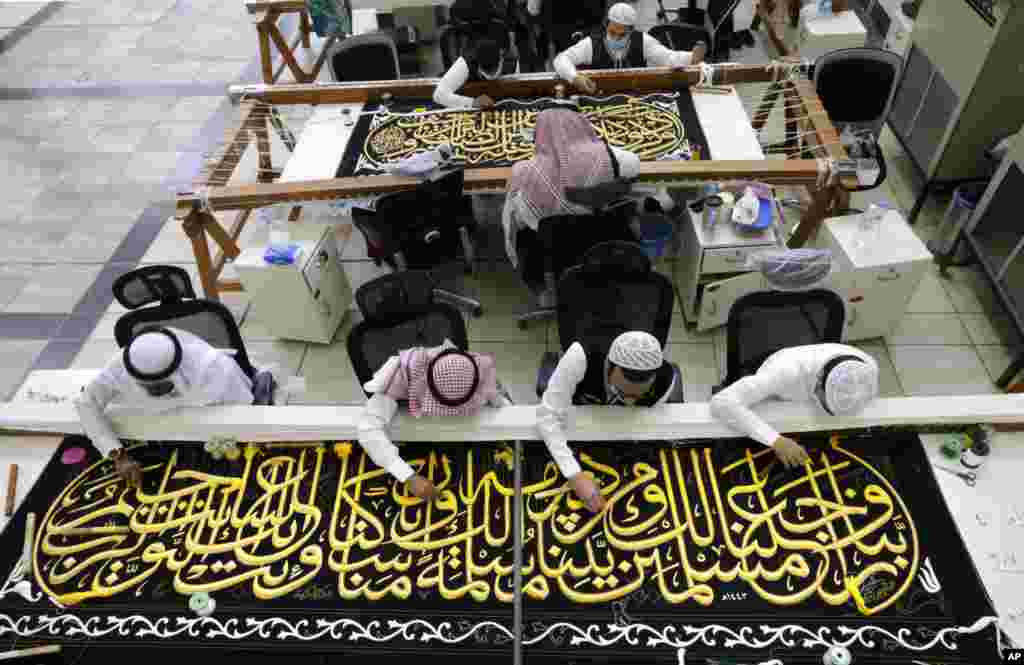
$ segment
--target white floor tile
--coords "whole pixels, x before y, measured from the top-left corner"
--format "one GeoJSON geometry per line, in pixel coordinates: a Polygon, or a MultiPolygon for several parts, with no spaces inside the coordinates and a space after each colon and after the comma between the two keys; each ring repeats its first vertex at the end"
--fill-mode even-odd
{"type": "Polygon", "coordinates": [[[952,313],[956,311],[953,304],[942,285],[936,268],[930,267],[926,271],[918,287],[907,308],[907,313],[952,313]]]}
{"type": "Polygon", "coordinates": [[[972,268],[950,267],[948,277],[940,278],[940,282],[953,304],[957,312],[971,314],[1003,314],[1003,309],[999,303],[990,283],[980,269],[972,268]]]}
{"type": "Polygon", "coordinates": [[[1012,321],[1009,317],[1004,317],[962,314],[960,317],[974,345],[1005,345],[1014,346],[1023,343],[1020,335],[1012,321]]]}
{"type": "Polygon", "coordinates": [[[973,346],[890,346],[889,351],[902,386],[908,396],[987,394],[997,391],[973,346]]]}
{"type": "Polygon", "coordinates": [[[993,382],[998,380],[1007,369],[1012,362],[1024,352],[1024,346],[983,345],[976,347],[976,352],[981,359],[993,382]]]}
{"type": "Polygon", "coordinates": [[[5,401],[11,398],[28,373],[38,355],[48,343],[44,340],[0,340],[0,401],[5,401]]]}
{"type": "Polygon", "coordinates": [[[681,344],[669,343],[666,347],[666,355],[668,360],[678,365],[683,375],[684,385],[684,402],[702,402],[710,399],[712,387],[719,383],[721,377],[717,354],[713,344],[681,344]]]}
{"type": "Polygon", "coordinates": [[[112,357],[119,352],[119,348],[116,342],[113,338],[107,339],[91,339],[84,344],[69,369],[95,369],[105,367],[112,357]]]}
{"type": "Polygon", "coordinates": [[[971,340],[957,315],[953,314],[907,314],[897,325],[895,330],[886,338],[886,342],[891,345],[971,345],[971,340]]]}

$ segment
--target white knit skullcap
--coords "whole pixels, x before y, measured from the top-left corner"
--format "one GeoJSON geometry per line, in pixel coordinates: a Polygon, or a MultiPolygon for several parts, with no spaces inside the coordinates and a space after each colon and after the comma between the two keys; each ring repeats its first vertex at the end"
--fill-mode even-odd
{"type": "Polygon", "coordinates": [[[874,362],[864,362],[852,359],[841,362],[831,369],[825,381],[825,397],[828,408],[835,415],[849,415],[859,411],[878,394],[878,368],[874,362]]]}
{"type": "Polygon", "coordinates": [[[129,347],[129,355],[131,363],[139,372],[145,375],[156,375],[167,370],[173,364],[175,356],[175,347],[172,341],[167,335],[157,332],[148,332],[138,336],[132,341],[129,347]]]}
{"type": "Polygon", "coordinates": [[[643,331],[630,331],[619,335],[613,342],[608,353],[608,360],[616,365],[628,369],[640,371],[651,371],[660,368],[663,362],[663,356],[661,347],[657,339],[652,335],[643,331]]]}
{"type": "Polygon", "coordinates": [[[609,20],[616,23],[627,26],[635,26],[637,19],[636,10],[628,4],[619,2],[615,4],[609,9],[608,16],[609,20]]]}

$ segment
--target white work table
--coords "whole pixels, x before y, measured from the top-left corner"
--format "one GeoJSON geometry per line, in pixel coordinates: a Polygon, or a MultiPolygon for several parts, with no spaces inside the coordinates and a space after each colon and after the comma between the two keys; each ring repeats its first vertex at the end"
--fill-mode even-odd
{"type": "MultiPolygon", "coordinates": [[[[280,182],[290,182],[334,178],[347,148],[349,139],[363,108],[362,104],[318,105],[301,131],[296,148],[284,167],[280,182]],[[353,126],[347,127],[343,109],[349,109],[353,126]]],[[[755,132],[739,97],[735,91],[730,95],[693,93],[694,104],[707,140],[712,160],[747,160],[765,158],[755,132]]]]}
{"type": "MultiPolygon", "coordinates": [[[[1024,607],[1024,522],[1016,519],[1017,511],[1024,513],[1024,498],[1019,489],[1019,478],[1024,476],[1024,433],[996,433],[991,461],[979,471],[976,487],[969,487],[958,477],[936,470],[938,483],[1007,632],[1019,644],[1024,644],[1024,618],[1009,618],[1024,607]],[[1007,566],[1007,557],[1012,554],[1018,562],[1007,566]],[[1014,568],[1016,572],[1001,571],[999,566],[1014,568]]],[[[124,438],[204,441],[215,435],[232,435],[242,440],[283,441],[356,439],[355,425],[362,407],[223,407],[183,410],[156,417],[114,416],[115,425],[124,438]]],[[[35,372],[0,414],[0,430],[48,432],[55,435],[0,436],[0,467],[5,473],[10,462],[19,464],[18,501],[22,501],[60,443],[60,433],[79,432],[77,417],[69,400],[96,370],[35,372]],[[56,402],[44,403],[18,400],[39,399],[41,394],[56,402]]],[[[827,418],[806,405],[776,402],[760,405],[755,409],[782,432],[821,431],[880,425],[969,422],[973,419],[994,422],[1017,422],[1024,411],[1024,395],[986,395],[962,397],[895,398],[875,400],[862,414],[852,418],[827,418]]],[[[706,404],[697,403],[630,410],[613,407],[576,407],[569,439],[580,441],[727,437],[732,433],[711,417],[706,404]]],[[[492,410],[472,418],[431,419],[428,423],[399,415],[392,429],[394,439],[414,441],[486,441],[523,439],[530,445],[540,445],[535,430],[535,406],[516,406],[492,410]]],[[[924,445],[934,463],[945,435],[922,435],[924,445]]]]}

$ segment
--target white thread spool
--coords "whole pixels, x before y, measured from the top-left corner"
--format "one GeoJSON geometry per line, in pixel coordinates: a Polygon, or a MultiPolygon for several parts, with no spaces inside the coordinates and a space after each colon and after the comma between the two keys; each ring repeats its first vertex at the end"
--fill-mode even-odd
{"type": "Polygon", "coordinates": [[[824,665],[852,665],[852,654],[846,647],[837,645],[829,648],[823,656],[822,661],[824,665]]]}

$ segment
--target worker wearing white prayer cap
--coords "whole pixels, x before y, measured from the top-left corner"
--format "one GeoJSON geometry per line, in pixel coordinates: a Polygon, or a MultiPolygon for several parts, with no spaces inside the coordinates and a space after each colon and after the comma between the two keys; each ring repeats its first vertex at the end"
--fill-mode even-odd
{"type": "Polygon", "coordinates": [[[610,7],[605,24],[554,58],[554,68],[558,75],[585,93],[594,94],[598,88],[592,80],[578,72],[578,68],[609,69],[648,67],[668,67],[679,68],[703,62],[707,47],[700,42],[692,51],[674,51],[667,48],[654,38],[644,32],[635,30],[637,19],[636,10],[628,4],[620,2],[610,7]]]}
{"type": "Polygon", "coordinates": [[[141,467],[125,453],[105,411],[110,405],[122,413],[156,415],[176,408],[231,404],[251,404],[253,400],[252,381],[242,370],[230,353],[213,347],[200,338],[186,331],[168,327],[150,327],[140,331],[122,351],[116,354],[82,391],[75,403],[85,433],[100,453],[114,460],[117,472],[132,485],[140,486],[142,478],[141,467]]]}
{"type": "Polygon", "coordinates": [[[854,414],[878,395],[878,365],[873,357],[857,348],[841,344],[827,343],[786,348],[769,356],[755,374],[740,379],[714,396],[709,404],[712,414],[739,432],[773,449],[781,462],[787,466],[800,465],[807,461],[807,453],[798,443],[782,435],[751,410],[751,406],[772,397],[787,400],[812,402],[828,414],[838,416],[854,414]]]}
{"type": "Polygon", "coordinates": [[[587,353],[579,342],[574,342],[560,360],[550,379],[537,410],[538,429],[558,467],[578,497],[595,513],[604,508],[604,500],[591,478],[583,473],[568,444],[565,430],[570,406],[576,404],[635,406],[651,406],[666,402],[674,390],[677,378],[671,365],[664,360],[662,347],[655,337],[644,331],[629,331],[616,337],[607,354],[587,353]]]}

